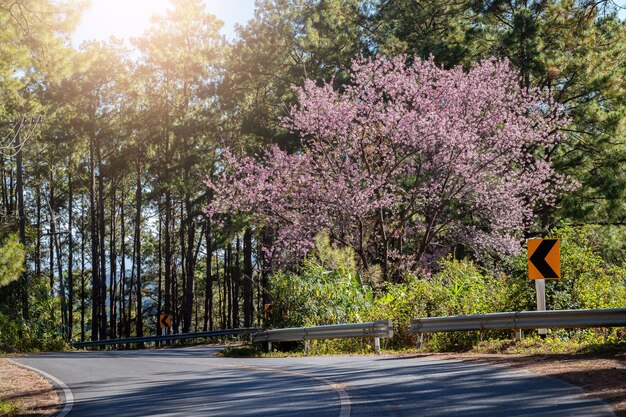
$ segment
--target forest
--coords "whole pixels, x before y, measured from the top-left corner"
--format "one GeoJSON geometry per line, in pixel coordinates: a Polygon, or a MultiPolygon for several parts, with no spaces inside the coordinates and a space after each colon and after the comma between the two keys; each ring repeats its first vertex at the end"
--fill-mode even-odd
{"type": "MultiPolygon", "coordinates": [[[[561,237],[563,279],[547,283],[549,309],[626,307],[626,23],[617,16],[621,7],[609,0],[257,0],[253,19],[237,27],[234,40],[221,35],[222,21],[207,12],[201,0],[172,0],[167,14],[153,16],[150,29],[133,40],[88,41],[74,49],[69,40],[88,4],[77,0],[0,0],[0,350],[63,349],[73,342],[159,334],[158,315],[171,314],[173,334],[231,328],[327,324],[363,320],[391,319],[405,325],[411,317],[534,309],[534,288],[526,275],[525,240],[532,237],[561,237]]],[[[401,347],[412,342],[407,329],[399,330],[391,343],[401,347]]],[[[440,343],[474,343],[453,335],[440,343]]]]}

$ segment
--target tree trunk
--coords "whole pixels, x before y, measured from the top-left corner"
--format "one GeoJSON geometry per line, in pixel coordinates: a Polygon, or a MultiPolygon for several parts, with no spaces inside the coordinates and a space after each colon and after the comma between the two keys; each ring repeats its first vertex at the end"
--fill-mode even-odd
{"type": "Polygon", "coordinates": [[[244,326],[247,328],[252,327],[253,313],[253,279],[252,252],[252,233],[250,228],[247,228],[244,233],[243,242],[243,249],[244,263],[243,278],[244,326]]]}
{"type": "MultiPolygon", "coordinates": [[[[65,284],[63,278],[63,272],[60,242],[58,236],[59,236],[56,215],[53,209],[53,199],[52,172],[50,174],[50,197],[47,204],[50,218],[50,245],[51,243],[50,259],[51,263],[50,268],[52,272],[54,268],[54,251],[56,248],[56,259],[60,288],[61,310],[61,319],[63,327],[63,331],[67,337],[67,325],[68,321],[67,316],[67,310],[65,284]]],[[[54,285],[53,278],[53,271],[51,274],[51,289],[54,285]]]]}
{"type": "Polygon", "coordinates": [[[165,251],[165,260],[164,264],[165,270],[165,293],[164,314],[172,314],[172,302],[171,298],[173,285],[172,269],[171,232],[172,212],[171,214],[172,207],[171,194],[168,189],[165,194],[165,237],[164,241],[165,251]]]}
{"type": "Polygon", "coordinates": [[[132,310],[134,306],[133,301],[133,296],[134,286],[136,267],[136,247],[135,237],[133,237],[133,244],[131,269],[131,273],[128,292],[128,305],[126,325],[126,337],[130,337],[131,331],[132,314],[132,310]]]}
{"type": "Polygon", "coordinates": [[[220,324],[221,329],[226,329],[227,325],[226,320],[226,281],[225,266],[225,262],[223,262],[222,267],[222,285],[220,285],[219,264],[219,255],[216,251],[216,279],[218,287],[218,295],[220,303],[220,324]]]}
{"type": "MultiPolygon", "coordinates": [[[[54,298],[54,245],[53,240],[54,242],[54,236],[52,228],[52,224],[49,233],[49,280],[50,292],[51,298],[54,298]]],[[[50,183],[49,185],[50,189],[50,193],[48,203],[54,198],[54,189],[52,183],[52,173],[50,176],[50,183]]],[[[51,216],[51,211],[49,208],[49,212],[51,216]]]]}
{"type": "MultiPolygon", "coordinates": [[[[261,264],[261,276],[262,298],[262,304],[265,305],[270,303],[270,295],[268,291],[269,279],[271,272],[272,267],[271,264],[271,259],[268,259],[266,252],[262,249],[271,247],[272,241],[271,234],[271,230],[266,227],[261,230],[261,246],[260,250],[261,264]]],[[[269,325],[268,320],[264,320],[265,327],[269,325]]]]}
{"type": "Polygon", "coordinates": [[[89,192],[90,214],[91,265],[92,287],[92,308],[91,337],[92,341],[97,341],[100,334],[100,305],[99,301],[100,297],[99,257],[97,226],[96,189],[95,158],[95,127],[92,126],[89,145],[90,158],[89,162],[90,178],[89,192]]]}
{"type": "Polygon", "coordinates": [[[36,240],[35,263],[35,273],[36,277],[39,277],[41,273],[41,240],[42,236],[41,219],[41,191],[40,189],[41,185],[38,185],[36,191],[36,200],[37,208],[36,207],[37,215],[37,235],[36,240]]]}
{"type": "Polygon", "coordinates": [[[59,237],[59,233],[57,233],[56,218],[51,214],[53,218],[51,222],[52,242],[56,250],[56,257],[58,276],[60,287],[59,289],[61,302],[61,315],[63,328],[63,332],[67,338],[68,332],[67,333],[68,318],[68,308],[66,300],[66,293],[65,282],[63,278],[63,264],[61,252],[61,243],[59,237]]]}
{"type": "MultiPolygon", "coordinates": [[[[164,263],[165,271],[165,291],[164,314],[172,314],[172,291],[173,287],[172,248],[172,238],[171,234],[172,228],[172,198],[170,188],[170,173],[172,158],[170,147],[170,138],[169,132],[166,128],[164,132],[165,160],[165,173],[164,177],[165,195],[165,238],[164,242],[165,250],[165,259],[164,263]]],[[[166,115],[166,126],[169,121],[166,115]]]]}
{"type": "Polygon", "coordinates": [[[183,323],[183,333],[188,333],[190,330],[193,312],[195,285],[194,275],[195,265],[194,249],[195,245],[195,225],[193,221],[190,196],[186,194],[185,201],[186,220],[184,219],[186,226],[182,229],[186,231],[186,236],[181,236],[181,239],[186,239],[185,249],[184,254],[185,272],[183,279],[185,280],[184,292],[183,311],[184,316],[183,323]]]}
{"type": "Polygon", "coordinates": [[[136,333],[138,337],[143,337],[143,311],[142,306],[143,302],[142,295],[141,272],[141,220],[142,198],[141,173],[141,161],[140,157],[141,153],[141,146],[139,146],[136,162],[136,207],[135,230],[136,254],[136,300],[137,304],[136,311],[136,333]]]}
{"type": "Polygon", "coordinates": [[[163,276],[162,265],[162,225],[163,221],[162,216],[161,209],[159,206],[159,214],[158,237],[158,293],[157,298],[156,329],[156,333],[158,336],[163,334],[160,324],[159,320],[162,313],[162,280],[163,276]]]}
{"type": "MultiPolygon", "coordinates": [[[[123,329],[126,335],[128,333],[126,330],[128,326],[127,324],[126,311],[126,304],[125,300],[126,294],[126,274],[125,276],[126,268],[126,247],[125,243],[126,235],[126,230],[125,225],[126,221],[125,214],[125,187],[121,186],[120,205],[120,279],[119,277],[120,282],[119,295],[120,300],[119,311],[120,315],[119,322],[120,322],[119,331],[120,335],[123,329]]],[[[124,178],[122,178],[122,183],[123,185],[124,178]]]]}
{"type": "Polygon", "coordinates": [[[86,223],[84,209],[85,205],[84,198],[84,194],[81,193],[81,342],[85,342],[85,300],[86,296],[85,273],[85,242],[86,238],[85,233],[85,227],[86,223]]]}
{"type": "Polygon", "coordinates": [[[236,241],[235,260],[234,264],[233,277],[233,300],[232,304],[233,314],[233,328],[240,328],[239,311],[239,290],[241,278],[240,259],[240,236],[237,234],[236,241]]]}
{"type": "Polygon", "coordinates": [[[224,285],[226,285],[226,313],[227,315],[226,320],[226,324],[227,328],[232,329],[233,327],[233,312],[232,308],[233,302],[233,283],[231,263],[230,264],[233,251],[233,245],[229,241],[227,246],[226,244],[226,253],[224,253],[224,285]]]}
{"type": "Polygon", "coordinates": [[[99,275],[100,281],[100,293],[99,300],[101,316],[100,333],[100,339],[103,340],[107,338],[107,322],[106,305],[107,291],[105,279],[106,279],[106,275],[105,226],[104,186],[104,177],[101,151],[99,143],[96,149],[97,153],[98,171],[98,219],[99,231],[100,265],[100,271],[99,275]]]}
{"type": "Polygon", "coordinates": [[[208,219],[205,233],[206,247],[206,266],[205,289],[204,331],[213,330],[213,302],[212,279],[212,257],[211,234],[211,220],[208,219]]]}
{"type": "Polygon", "coordinates": [[[68,305],[69,303],[68,320],[68,340],[71,342],[73,338],[73,318],[74,296],[73,260],[74,245],[73,238],[73,193],[72,170],[72,165],[69,163],[68,176],[68,233],[69,231],[68,240],[68,276],[69,298],[68,305]]]}
{"type": "Polygon", "coordinates": [[[117,320],[116,311],[117,275],[116,233],[116,191],[115,184],[111,183],[110,224],[109,247],[110,266],[109,271],[110,282],[109,289],[109,307],[110,315],[109,326],[110,338],[114,339],[117,337],[116,326],[117,320]]]}

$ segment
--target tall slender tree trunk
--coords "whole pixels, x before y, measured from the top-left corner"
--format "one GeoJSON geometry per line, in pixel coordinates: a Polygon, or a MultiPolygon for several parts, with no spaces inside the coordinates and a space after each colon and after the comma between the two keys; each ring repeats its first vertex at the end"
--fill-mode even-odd
{"type": "Polygon", "coordinates": [[[86,226],[86,222],[84,209],[85,205],[84,197],[84,193],[81,193],[81,342],[85,342],[85,313],[86,305],[85,301],[86,295],[85,268],[85,243],[86,237],[85,232],[86,226]]]}
{"type": "Polygon", "coordinates": [[[91,340],[97,341],[100,334],[100,301],[99,253],[97,229],[96,187],[95,158],[95,128],[93,118],[90,135],[89,150],[90,156],[89,161],[90,179],[89,192],[90,214],[90,229],[91,251],[91,258],[90,262],[91,266],[92,286],[92,309],[91,332],[91,340]]]}
{"type": "Polygon", "coordinates": [[[213,299],[212,276],[212,269],[211,271],[212,264],[211,225],[211,220],[207,218],[207,224],[205,232],[206,248],[206,266],[205,289],[204,331],[213,330],[213,299]]]}
{"type": "Polygon", "coordinates": [[[179,242],[180,246],[181,266],[181,273],[182,295],[181,316],[179,322],[176,323],[176,327],[180,321],[183,325],[183,333],[186,326],[187,317],[186,313],[187,307],[186,278],[187,276],[186,272],[187,266],[186,253],[186,236],[185,229],[186,225],[183,217],[184,215],[183,202],[181,199],[180,208],[180,225],[179,242]]]}
{"type": "Polygon", "coordinates": [[[133,237],[133,244],[131,269],[131,273],[128,292],[128,305],[126,325],[126,337],[130,337],[131,331],[132,314],[132,310],[134,306],[133,301],[133,296],[136,266],[136,243],[133,237]]]}
{"type": "Polygon", "coordinates": [[[61,252],[61,244],[57,227],[56,226],[56,219],[54,215],[50,216],[54,218],[51,222],[52,235],[52,239],[56,252],[56,258],[59,283],[59,288],[61,303],[61,315],[64,335],[65,333],[66,339],[68,335],[67,325],[68,327],[68,317],[67,294],[65,285],[65,281],[63,277],[63,262],[61,252]]]}
{"type": "Polygon", "coordinates": [[[194,301],[195,306],[195,310],[194,311],[195,315],[194,322],[194,327],[196,331],[198,330],[199,326],[198,327],[199,319],[199,314],[198,316],[199,308],[199,302],[198,297],[194,297],[195,303],[194,301]]]}
{"type": "Polygon", "coordinates": [[[225,262],[225,274],[227,286],[227,327],[232,329],[233,325],[232,305],[233,305],[232,299],[233,295],[232,286],[233,282],[232,275],[232,243],[229,241],[227,245],[226,257],[225,262]]]}
{"type": "MultiPolygon", "coordinates": [[[[50,221],[49,240],[49,269],[50,273],[49,277],[50,293],[51,297],[54,298],[54,233],[55,231],[52,230],[52,221],[50,221]]],[[[49,199],[48,203],[54,199],[54,188],[52,182],[52,172],[50,175],[50,185],[49,183],[50,191],[49,199]]],[[[50,216],[52,216],[51,211],[49,209],[50,216]]]]}
{"type": "Polygon", "coordinates": [[[232,303],[233,317],[233,328],[239,328],[240,324],[239,313],[239,290],[241,278],[240,259],[240,236],[237,234],[236,241],[235,260],[234,264],[233,277],[233,299],[232,303]]]}
{"type": "MultiPolygon", "coordinates": [[[[272,265],[271,264],[271,259],[268,259],[266,252],[262,248],[271,247],[272,241],[272,233],[270,229],[266,227],[264,227],[261,232],[261,246],[260,250],[261,264],[261,276],[262,298],[262,303],[263,305],[271,303],[270,295],[268,291],[269,277],[271,274],[272,265]]],[[[264,320],[266,328],[269,324],[268,319],[264,320]]]]}
{"type": "Polygon", "coordinates": [[[106,339],[107,335],[107,323],[106,300],[107,296],[106,279],[106,266],[105,235],[106,231],[105,226],[104,184],[104,177],[102,159],[102,154],[99,142],[96,151],[97,151],[98,175],[98,223],[99,227],[100,269],[99,277],[100,277],[100,298],[99,302],[101,311],[100,338],[102,340],[106,339]]]}
{"type": "MultiPolygon", "coordinates": [[[[16,132],[15,137],[18,148],[16,156],[16,189],[18,209],[18,221],[19,241],[26,248],[26,231],[25,229],[26,219],[24,198],[23,175],[23,148],[20,135],[21,124],[18,128],[16,125],[16,132]]],[[[29,320],[28,289],[28,276],[25,267],[20,276],[20,292],[22,304],[22,316],[24,320],[29,320]]],[[[26,263],[24,259],[21,265],[25,266],[26,263]]]]}
{"type": "Polygon", "coordinates": [[[74,250],[73,231],[73,195],[72,164],[70,163],[68,167],[68,244],[68,285],[69,289],[68,314],[68,340],[72,341],[73,337],[73,322],[74,300],[74,288],[73,265],[73,254],[74,250]]]}
{"type": "Polygon", "coordinates": [[[136,255],[136,300],[137,304],[136,309],[136,333],[138,337],[143,337],[143,302],[141,276],[141,263],[142,259],[141,254],[141,221],[142,199],[141,170],[141,146],[139,146],[136,161],[136,206],[135,229],[136,255]]]}
{"type": "Polygon", "coordinates": [[[173,313],[174,317],[173,322],[173,331],[175,334],[179,334],[180,315],[179,292],[178,271],[176,268],[173,272],[173,286],[172,290],[173,306],[173,313]]]}
{"type": "Polygon", "coordinates": [[[171,193],[168,189],[165,194],[165,237],[164,241],[165,251],[165,259],[164,263],[165,271],[165,281],[164,314],[172,314],[172,290],[173,286],[172,261],[172,247],[171,234],[172,208],[171,193]]]}
{"type": "MultiPolygon", "coordinates": [[[[63,276],[63,270],[61,252],[61,245],[60,243],[56,215],[53,208],[53,199],[52,172],[50,174],[50,197],[47,204],[50,218],[50,244],[52,245],[50,254],[51,266],[50,264],[51,272],[54,268],[54,252],[56,249],[56,258],[59,281],[59,287],[61,303],[61,319],[65,335],[67,338],[67,325],[68,321],[67,316],[66,291],[63,276]]],[[[51,287],[54,287],[53,276],[53,272],[51,275],[51,287]]]]}
{"type": "MultiPolygon", "coordinates": [[[[165,130],[164,134],[165,152],[165,168],[164,182],[165,188],[165,237],[164,241],[165,257],[164,263],[165,271],[165,279],[164,314],[172,314],[172,297],[173,281],[172,248],[172,240],[171,236],[172,226],[172,198],[170,188],[170,174],[172,156],[171,156],[169,131],[165,130]]],[[[170,121],[166,116],[166,124],[170,121]]]]}
{"type": "Polygon", "coordinates": [[[157,256],[158,260],[158,294],[157,294],[156,333],[158,335],[162,335],[162,331],[159,320],[162,313],[162,292],[163,286],[162,282],[163,278],[162,263],[162,225],[163,221],[162,216],[161,209],[159,206],[159,214],[158,237],[158,252],[157,256]]]}
{"type": "Polygon", "coordinates": [[[110,217],[109,252],[109,278],[110,282],[109,289],[109,309],[110,313],[109,320],[109,327],[110,337],[114,340],[117,336],[117,316],[116,309],[117,283],[117,264],[116,241],[116,202],[116,190],[115,183],[112,181],[111,188],[110,217]]]}
{"type": "Polygon", "coordinates": [[[195,287],[194,271],[195,269],[195,258],[194,254],[195,242],[195,224],[193,220],[192,208],[190,196],[187,194],[185,198],[186,226],[184,229],[186,232],[186,236],[181,236],[181,238],[186,240],[184,256],[185,268],[185,275],[183,278],[185,282],[183,309],[184,318],[183,323],[183,333],[188,333],[190,330],[193,311],[195,287]]]}
{"type": "Polygon", "coordinates": [[[225,263],[222,264],[222,282],[220,286],[220,279],[219,262],[220,260],[218,252],[216,250],[216,279],[218,290],[219,307],[220,319],[220,325],[221,329],[226,329],[227,325],[226,320],[226,286],[225,267],[225,263]]]}
{"type": "Polygon", "coordinates": [[[37,233],[36,241],[35,262],[35,274],[38,278],[41,273],[41,240],[42,236],[41,215],[41,191],[40,189],[41,185],[38,185],[36,189],[36,199],[37,233]]]}
{"type": "Polygon", "coordinates": [[[244,269],[243,272],[243,287],[244,309],[244,327],[248,328],[252,327],[253,313],[253,277],[252,254],[252,233],[250,228],[247,228],[244,233],[243,242],[244,269]]]}
{"type": "MultiPolygon", "coordinates": [[[[126,220],[125,215],[125,187],[121,186],[120,203],[120,279],[119,277],[120,283],[119,295],[120,301],[119,309],[120,317],[120,323],[119,334],[124,330],[125,334],[129,333],[125,330],[129,327],[127,323],[129,319],[126,316],[126,304],[125,300],[126,294],[126,245],[126,231],[125,224],[126,220]]],[[[122,184],[124,184],[124,178],[122,178],[122,184]]]]}

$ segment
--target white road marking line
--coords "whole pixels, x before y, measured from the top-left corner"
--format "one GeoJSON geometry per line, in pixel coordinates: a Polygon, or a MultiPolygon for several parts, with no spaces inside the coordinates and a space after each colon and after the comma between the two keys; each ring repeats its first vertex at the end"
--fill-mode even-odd
{"type": "Polygon", "coordinates": [[[43,371],[33,367],[22,364],[13,360],[6,358],[9,362],[15,365],[35,372],[54,382],[56,384],[62,389],[65,399],[64,406],[60,413],[55,417],[65,417],[72,410],[74,399],[72,392],[68,386],[64,382],[57,378],[43,371]]]}

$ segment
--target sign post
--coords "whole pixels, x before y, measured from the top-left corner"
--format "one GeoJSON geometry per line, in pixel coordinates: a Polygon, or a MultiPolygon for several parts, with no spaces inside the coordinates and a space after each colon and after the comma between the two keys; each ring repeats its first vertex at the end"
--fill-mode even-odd
{"type": "MultiPolygon", "coordinates": [[[[536,293],[537,307],[537,311],[546,311],[545,290],[545,279],[536,279],[535,282],[536,293]]],[[[540,328],[538,331],[539,335],[544,336],[547,334],[547,330],[544,328],[540,328]]]]}
{"type": "MultiPolygon", "coordinates": [[[[560,266],[560,239],[528,239],[528,269],[529,279],[535,280],[536,295],[537,303],[537,311],[546,311],[545,290],[545,279],[560,279],[561,275],[560,266]]],[[[540,335],[545,336],[547,332],[546,329],[537,329],[540,335]]]]}

